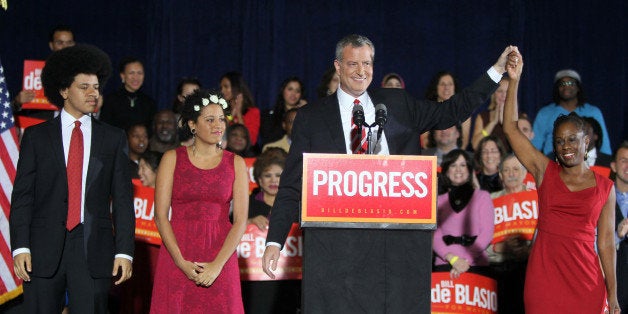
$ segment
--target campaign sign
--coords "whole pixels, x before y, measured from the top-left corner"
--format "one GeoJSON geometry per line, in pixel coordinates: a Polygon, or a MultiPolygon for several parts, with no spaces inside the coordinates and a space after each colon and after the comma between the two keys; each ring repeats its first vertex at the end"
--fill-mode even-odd
{"type": "Polygon", "coordinates": [[[277,279],[272,279],[262,271],[262,259],[265,248],[265,242],[267,235],[267,230],[260,230],[255,224],[249,224],[236,250],[238,258],[240,273],[240,279],[244,281],[263,281],[276,280],[301,279],[302,273],[303,238],[301,230],[297,224],[293,224],[283,248],[280,252],[281,256],[278,262],[277,269],[274,273],[277,279]]]}
{"type": "Polygon", "coordinates": [[[602,176],[607,178],[610,177],[611,169],[608,167],[601,166],[597,165],[593,165],[595,166],[591,166],[590,169],[595,172],[602,176]]]}
{"type": "Polygon", "coordinates": [[[509,194],[493,199],[493,203],[495,211],[495,226],[493,239],[491,243],[496,243],[504,241],[508,235],[518,235],[523,239],[532,241],[536,227],[538,216],[538,195],[536,190],[532,190],[509,194]]]}
{"type": "Polygon", "coordinates": [[[251,193],[254,189],[258,187],[257,183],[255,182],[253,173],[254,169],[253,165],[256,159],[257,158],[250,158],[246,157],[248,158],[243,158],[245,162],[249,184],[249,193],[251,193]]]}
{"type": "Polygon", "coordinates": [[[138,240],[152,244],[161,245],[161,239],[154,221],[154,195],[155,191],[154,188],[143,186],[140,180],[136,179],[133,179],[134,199],[134,208],[136,220],[135,237],[138,240]]]}
{"type": "Polygon", "coordinates": [[[394,156],[327,154],[313,154],[305,153],[303,159],[303,179],[301,221],[303,227],[381,228],[400,229],[435,229],[436,223],[437,174],[435,156],[394,156]]]}
{"type": "Polygon", "coordinates": [[[23,90],[33,90],[35,93],[35,97],[32,102],[22,104],[22,109],[56,110],[60,109],[52,104],[50,104],[46,97],[45,98],[41,78],[41,73],[46,61],[34,60],[25,60],[24,63],[23,86],[23,90]]]}
{"type": "Polygon", "coordinates": [[[457,279],[451,279],[449,272],[432,272],[431,291],[431,313],[473,313],[490,314],[497,313],[498,309],[497,298],[497,285],[496,280],[473,273],[465,272],[457,279]]]}

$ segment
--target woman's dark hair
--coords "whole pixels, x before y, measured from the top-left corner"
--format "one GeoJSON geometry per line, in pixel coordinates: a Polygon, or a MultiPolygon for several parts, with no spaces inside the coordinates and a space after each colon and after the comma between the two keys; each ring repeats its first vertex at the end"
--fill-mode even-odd
{"type": "Polygon", "coordinates": [[[274,107],[272,111],[272,116],[271,120],[272,124],[269,128],[276,129],[274,128],[281,129],[282,127],[283,118],[286,112],[285,105],[285,100],[283,97],[283,92],[289,83],[293,82],[297,82],[301,89],[301,99],[305,98],[304,97],[304,86],[302,81],[298,77],[294,76],[288,78],[283,81],[279,90],[276,101],[274,107]]]}
{"type": "Polygon", "coordinates": [[[461,156],[465,159],[469,173],[468,182],[472,182],[473,170],[473,161],[467,152],[461,149],[455,149],[443,156],[441,167],[441,174],[442,174],[439,178],[442,182],[442,186],[447,188],[452,186],[451,180],[447,176],[447,172],[452,164],[461,156]]]}
{"type": "Polygon", "coordinates": [[[257,157],[253,165],[253,174],[255,182],[259,184],[259,179],[264,171],[269,167],[273,165],[277,165],[283,169],[285,168],[285,161],[288,154],[282,148],[276,147],[272,147],[263,152],[262,154],[257,157]]]}
{"type": "MultiPolygon", "coordinates": [[[[595,118],[591,117],[581,117],[584,119],[585,123],[590,125],[594,134],[597,135],[597,139],[594,145],[598,151],[600,150],[603,142],[603,132],[600,124],[595,118]]],[[[593,141],[593,138],[588,140],[593,141]]]]}
{"type": "Polygon", "coordinates": [[[482,160],[482,150],[484,146],[487,142],[491,141],[495,142],[496,145],[500,153],[500,159],[504,157],[506,152],[505,148],[501,140],[497,137],[493,135],[489,135],[481,139],[478,145],[478,149],[476,151],[474,155],[474,159],[476,164],[477,171],[482,171],[484,166],[482,160]]]}
{"type": "MultiPolygon", "coordinates": [[[[572,123],[576,127],[578,131],[585,133],[585,120],[576,113],[572,112],[567,115],[559,115],[554,122],[552,134],[554,139],[556,137],[556,133],[559,126],[566,123],[572,123]]],[[[553,147],[555,152],[556,149],[554,141],[552,141],[553,147]]]]}
{"type": "Polygon", "coordinates": [[[437,101],[438,97],[437,88],[441,78],[447,75],[451,76],[453,80],[454,86],[454,91],[456,94],[460,92],[460,87],[459,83],[457,79],[451,72],[447,71],[441,71],[435,74],[429,83],[427,88],[425,92],[425,98],[432,101],[437,101]]]}
{"type": "Polygon", "coordinates": [[[112,69],[110,60],[107,54],[98,48],[91,45],[78,44],[52,53],[48,59],[42,71],[41,78],[45,96],[50,102],[59,107],[63,106],[64,100],[59,91],[69,88],[78,74],[92,74],[97,76],[99,85],[99,91],[102,92],[107,81],[111,74],[112,69]]]}
{"type": "Polygon", "coordinates": [[[325,97],[328,96],[328,87],[333,78],[336,73],[336,70],[334,66],[333,66],[324,72],[324,73],[318,86],[316,90],[318,98],[320,99],[325,97]]]}
{"type": "Polygon", "coordinates": [[[255,107],[254,100],[249,88],[246,83],[241,73],[233,71],[224,74],[219,80],[225,79],[229,80],[231,87],[231,94],[234,99],[238,94],[242,94],[243,99],[242,108],[242,114],[244,115],[248,110],[248,108],[255,107]]]}
{"type": "MultiPolygon", "coordinates": [[[[188,124],[189,121],[197,122],[197,120],[200,115],[201,110],[196,111],[194,107],[201,109],[203,108],[203,99],[208,99],[213,98],[210,96],[215,96],[219,98],[219,99],[224,97],[217,91],[212,91],[204,89],[199,89],[192,94],[186,97],[181,109],[180,124],[183,134],[187,136],[192,136],[192,133],[188,124]]],[[[226,117],[230,112],[230,107],[228,105],[223,111],[226,117]]],[[[210,102],[209,106],[210,105],[216,105],[222,108],[222,105],[210,102]]]]}
{"type": "Polygon", "coordinates": [[[226,150],[234,153],[243,157],[251,157],[252,153],[251,152],[250,144],[251,144],[250,134],[247,128],[244,124],[236,123],[229,126],[226,130],[227,141],[227,145],[226,150]],[[229,138],[232,132],[237,130],[242,130],[245,136],[246,144],[245,148],[241,151],[235,151],[231,146],[232,141],[229,138]]]}
{"type": "Polygon", "coordinates": [[[125,70],[127,65],[133,63],[138,63],[144,68],[143,62],[138,59],[138,58],[130,56],[125,56],[127,57],[122,58],[119,64],[119,69],[118,67],[119,73],[124,73],[125,70]]]}
{"type": "Polygon", "coordinates": [[[183,104],[184,103],[179,100],[178,96],[182,94],[183,92],[183,87],[188,84],[192,85],[196,85],[200,88],[202,88],[202,86],[200,82],[197,78],[191,77],[182,77],[179,81],[177,85],[176,92],[176,96],[174,97],[172,110],[176,113],[180,113],[180,109],[183,104]]]}
{"type": "Polygon", "coordinates": [[[159,166],[163,154],[159,152],[147,150],[144,153],[140,155],[139,159],[144,161],[150,166],[152,170],[156,172],[156,171],[159,166]]]}

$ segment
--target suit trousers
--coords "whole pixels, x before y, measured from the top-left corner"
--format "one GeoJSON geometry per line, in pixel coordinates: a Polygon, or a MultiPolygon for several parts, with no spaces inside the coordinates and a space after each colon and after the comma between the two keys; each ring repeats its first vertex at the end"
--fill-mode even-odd
{"type": "Polygon", "coordinates": [[[66,234],[62,256],[56,272],[51,278],[31,276],[31,282],[24,282],[24,302],[27,313],[59,313],[63,307],[65,298],[65,292],[68,292],[70,313],[107,313],[107,301],[108,291],[111,285],[111,278],[92,278],[89,271],[84,248],[83,223],[79,225],[71,231],[66,231],[66,234]]]}

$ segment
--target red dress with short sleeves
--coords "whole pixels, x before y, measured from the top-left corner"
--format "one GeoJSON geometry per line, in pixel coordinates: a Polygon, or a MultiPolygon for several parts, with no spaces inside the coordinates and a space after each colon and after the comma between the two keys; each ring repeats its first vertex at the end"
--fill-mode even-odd
{"type": "Polygon", "coordinates": [[[524,296],[526,313],[602,313],[606,299],[606,287],[594,245],[597,223],[603,206],[606,202],[613,182],[595,173],[596,186],[577,191],[571,192],[559,176],[560,167],[556,162],[550,161],[546,169],[542,183],[538,188],[539,202],[539,214],[536,240],[533,245],[527,267],[524,296]]]}
{"type": "MultiPolygon", "coordinates": [[[[170,222],[178,244],[184,258],[189,261],[208,262],[213,260],[221,248],[226,237],[232,226],[228,219],[233,183],[235,179],[234,154],[224,150],[221,162],[213,169],[205,170],[195,167],[189,160],[186,147],[176,148],[177,157],[172,192],[172,214],[170,222]]],[[[198,286],[185,275],[174,263],[166,248],[162,246],[159,253],[151,304],[151,313],[243,313],[238,263],[234,252],[213,284],[209,287],[198,286]]]]}

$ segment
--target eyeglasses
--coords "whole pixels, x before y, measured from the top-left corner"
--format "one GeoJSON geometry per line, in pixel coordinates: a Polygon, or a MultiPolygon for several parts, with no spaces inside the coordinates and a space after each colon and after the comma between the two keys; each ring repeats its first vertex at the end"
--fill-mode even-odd
{"type": "Polygon", "coordinates": [[[576,86],[576,81],[561,81],[559,84],[559,86],[576,86]]]}

